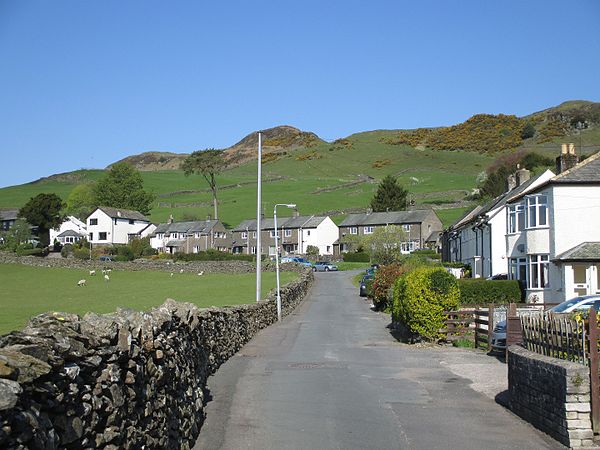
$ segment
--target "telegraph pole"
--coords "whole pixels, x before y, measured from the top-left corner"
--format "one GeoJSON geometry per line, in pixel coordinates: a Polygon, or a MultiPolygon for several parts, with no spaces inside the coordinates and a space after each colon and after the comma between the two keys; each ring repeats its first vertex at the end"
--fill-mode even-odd
{"type": "Polygon", "coordinates": [[[258,160],[257,183],[257,208],[256,231],[257,235],[256,242],[256,300],[258,303],[261,299],[261,209],[262,211],[261,202],[261,182],[262,170],[261,166],[262,152],[262,137],[261,132],[258,132],[258,160]]]}

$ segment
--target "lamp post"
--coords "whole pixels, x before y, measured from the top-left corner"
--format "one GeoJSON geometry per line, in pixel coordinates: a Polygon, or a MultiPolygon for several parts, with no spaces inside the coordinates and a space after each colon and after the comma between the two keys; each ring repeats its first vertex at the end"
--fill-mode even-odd
{"type": "Polygon", "coordinates": [[[256,243],[256,302],[259,302],[261,298],[261,224],[262,202],[261,193],[262,171],[261,167],[262,163],[262,136],[261,132],[258,132],[258,156],[257,179],[257,209],[256,230],[257,234],[256,243]]]}
{"type": "Polygon", "coordinates": [[[277,309],[277,313],[278,321],[281,321],[281,306],[280,287],[279,264],[279,238],[277,228],[277,216],[276,212],[278,206],[283,206],[289,208],[295,208],[297,204],[276,204],[274,207],[274,217],[275,239],[276,275],[276,287],[277,309]]]}

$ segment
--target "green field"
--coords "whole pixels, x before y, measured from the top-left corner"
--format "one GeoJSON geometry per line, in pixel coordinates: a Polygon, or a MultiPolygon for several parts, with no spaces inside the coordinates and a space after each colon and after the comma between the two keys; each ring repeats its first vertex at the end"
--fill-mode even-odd
{"type": "MultiPolygon", "coordinates": [[[[193,303],[200,307],[221,306],[251,303],[255,300],[255,274],[232,275],[228,274],[206,274],[202,276],[187,273],[181,274],[177,273],[172,277],[167,272],[140,271],[136,272],[114,271],[110,274],[110,281],[106,283],[101,274],[90,277],[88,271],[83,270],[37,267],[7,264],[0,267],[0,334],[22,328],[31,316],[49,311],[56,311],[81,314],[88,312],[107,313],[115,311],[117,307],[125,307],[142,311],[160,305],[168,298],[193,303]],[[81,279],[87,279],[87,285],[79,288],[76,283],[81,279]]],[[[266,271],[263,275],[262,290],[263,299],[275,286],[275,273],[266,271]]],[[[281,272],[282,285],[299,277],[295,272],[281,272]]]]}

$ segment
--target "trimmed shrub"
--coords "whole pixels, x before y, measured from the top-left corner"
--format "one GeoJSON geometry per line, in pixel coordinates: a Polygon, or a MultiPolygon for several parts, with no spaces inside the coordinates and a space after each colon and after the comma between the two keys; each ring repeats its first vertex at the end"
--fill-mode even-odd
{"type": "Polygon", "coordinates": [[[399,277],[407,271],[402,264],[395,263],[380,267],[380,269],[375,272],[375,277],[373,283],[372,295],[374,307],[378,310],[384,310],[389,306],[388,304],[389,292],[399,277]]]}
{"type": "Polygon", "coordinates": [[[370,262],[370,258],[368,253],[362,252],[349,252],[343,254],[343,261],[346,262],[370,262]]]}
{"type": "Polygon", "coordinates": [[[414,255],[427,257],[433,259],[440,260],[442,255],[434,250],[428,249],[419,249],[414,251],[410,254],[414,255]]]}
{"type": "Polygon", "coordinates": [[[440,267],[421,267],[403,275],[396,282],[394,288],[394,300],[392,310],[393,322],[403,322],[411,334],[430,340],[436,340],[442,337],[439,330],[443,328],[444,318],[443,312],[457,308],[460,303],[460,292],[456,278],[440,267]]]}
{"type": "Polygon", "coordinates": [[[64,245],[61,250],[61,256],[64,258],[66,258],[70,256],[73,252],[73,245],[69,243],[68,243],[64,245]]]}
{"type": "Polygon", "coordinates": [[[460,292],[460,298],[461,304],[478,304],[483,305],[492,303],[495,304],[517,303],[521,301],[522,295],[518,280],[496,280],[474,279],[462,279],[458,281],[460,292]]]}

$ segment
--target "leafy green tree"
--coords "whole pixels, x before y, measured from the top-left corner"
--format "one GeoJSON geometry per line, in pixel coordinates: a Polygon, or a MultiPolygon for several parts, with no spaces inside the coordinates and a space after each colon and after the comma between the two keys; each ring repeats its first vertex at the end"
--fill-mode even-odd
{"type": "Polygon", "coordinates": [[[393,225],[387,225],[387,226],[375,228],[373,233],[362,238],[362,247],[370,254],[371,262],[386,265],[399,261],[402,255],[401,250],[401,243],[406,239],[406,235],[401,226],[393,225]]]}
{"type": "Polygon", "coordinates": [[[49,230],[57,227],[63,222],[65,217],[62,211],[65,205],[60,197],[53,193],[48,194],[42,193],[30,199],[19,211],[18,216],[24,218],[32,225],[38,227],[38,233],[41,243],[45,246],[49,246],[49,230]]]}
{"type": "Polygon", "coordinates": [[[15,251],[20,244],[26,242],[31,236],[31,231],[30,226],[24,219],[18,218],[9,230],[0,232],[0,248],[12,251],[15,251]]]}
{"type": "Polygon", "coordinates": [[[408,191],[403,188],[397,181],[397,178],[391,175],[387,175],[381,182],[375,195],[371,201],[371,207],[374,212],[396,211],[405,210],[408,205],[407,199],[408,191]]]}
{"type": "Polygon", "coordinates": [[[98,205],[95,193],[95,185],[90,183],[78,185],[72,190],[67,199],[66,213],[74,216],[83,221],[90,215],[98,205]]]}
{"type": "Polygon", "coordinates": [[[138,211],[143,214],[148,214],[152,207],[152,203],[155,197],[152,193],[145,191],[143,187],[143,180],[141,174],[137,170],[127,163],[115,163],[105,176],[99,180],[94,189],[95,200],[98,206],[104,206],[134,210],[138,211]]]}
{"type": "Polygon", "coordinates": [[[522,139],[526,139],[534,137],[536,131],[535,128],[534,124],[532,122],[528,122],[523,128],[521,132],[521,137],[522,139]]]}
{"type": "Polygon", "coordinates": [[[210,148],[205,150],[195,151],[188,156],[181,164],[181,168],[186,176],[194,174],[198,174],[202,175],[208,184],[212,192],[214,211],[214,218],[218,219],[217,183],[215,178],[225,167],[225,161],[222,150],[210,148]]]}

